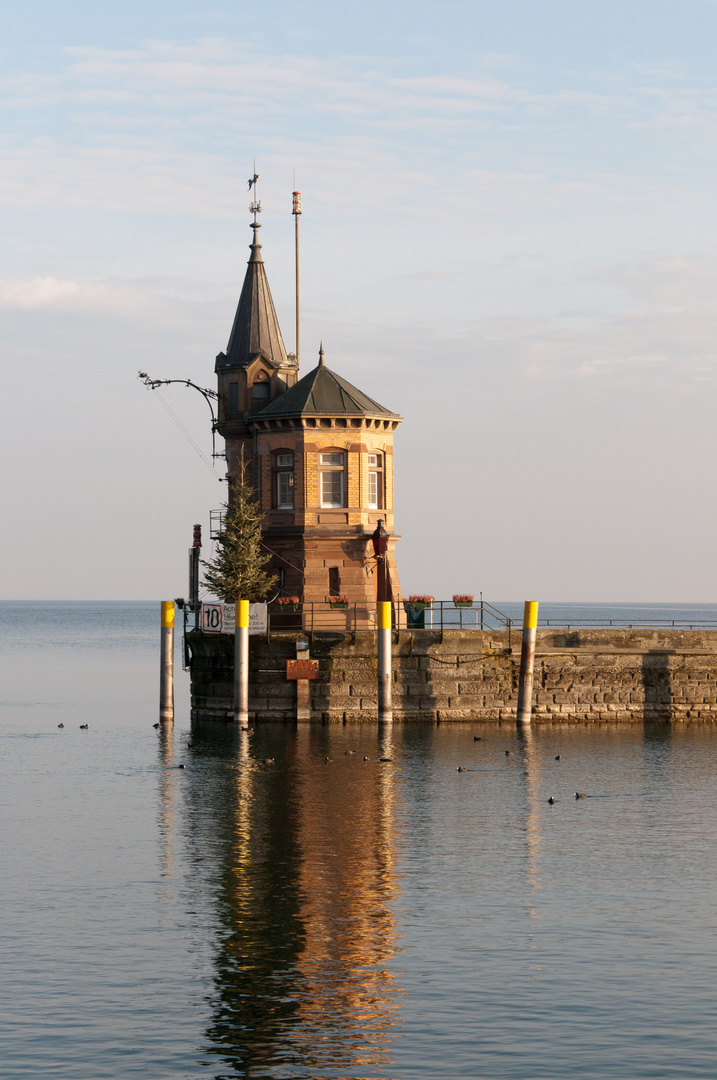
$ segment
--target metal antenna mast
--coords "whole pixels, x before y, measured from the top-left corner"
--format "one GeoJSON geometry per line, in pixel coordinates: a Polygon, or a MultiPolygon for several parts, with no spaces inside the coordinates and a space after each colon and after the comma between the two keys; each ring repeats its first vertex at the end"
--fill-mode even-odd
{"type": "Polygon", "coordinates": [[[297,367],[299,366],[300,356],[300,314],[299,291],[299,217],[302,213],[301,206],[301,191],[294,190],[292,194],[292,213],[295,219],[295,263],[296,285],[296,357],[297,367]]]}

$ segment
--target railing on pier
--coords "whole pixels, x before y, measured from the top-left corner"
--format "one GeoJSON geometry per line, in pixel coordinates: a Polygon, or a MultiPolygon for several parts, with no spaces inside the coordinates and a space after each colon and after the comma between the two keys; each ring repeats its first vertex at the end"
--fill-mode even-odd
{"type": "MultiPolygon", "coordinates": [[[[511,646],[514,627],[520,631],[522,620],[501,610],[483,599],[461,605],[451,601],[434,600],[430,603],[412,603],[402,599],[392,602],[392,624],[395,630],[426,631],[507,631],[507,644],[511,646]]],[[[266,606],[266,621],[261,623],[262,629],[249,631],[267,633],[286,631],[310,634],[322,632],[349,633],[377,631],[377,608],[375,603],[301,602],[295,605],[280,604],[276,600],[266,606]]],[[[634,611],[622,618],[612,615],[575,617],[574,613],[552,614],[539,618],[539,627],[560,630],[583,630],[608,628],[641,630],[646,629],[717,630],[717,622],[709,619],[636,618],[634,611]]],[[[201,609],[192,610],[187,606],[184,611],[184,631],[203,626],[201,609]]],[[[217,632],[233,632],[233,606],[230,615],[217,632]]],[[[227,607],[215,603],[202,606],[210,608],[227,607]]],[[[209,624],[203,627],[209,633],[209,624]]]]}
{"type": "MultiPolygon", "coordinates": [[[[473,604],[457,605],[450,601],[434,601],[430,604],[411,604],[406,600],[392,601],[392,623],[395,629],[422,630],[510,630],[515,621],[486,601],[477,601],[473,604]]],[[[295,605],[281,605],[275,602],[268,605],[268,631],[303,630],[309,633],[324,631],[350,632],[375,630],[377,626],[376,604],[302,602],[295,605]]]]}
{"type": "Polygon", "coordinates": [[[712,630],[717,630],[717,621],[713,620],[665,619],[604,618],[559,618],[551,617],[538,620],[538,626],[564,630],[597,628],[647,629],[712,630]]]}

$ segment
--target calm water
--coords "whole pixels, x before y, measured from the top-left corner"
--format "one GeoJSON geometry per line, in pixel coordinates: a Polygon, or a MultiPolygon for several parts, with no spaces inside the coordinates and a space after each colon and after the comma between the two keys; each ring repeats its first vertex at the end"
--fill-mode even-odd
{"type": "Polygon", "coordinates": [[[259,726],[254,736],[212,726],[188,731],[187,676],[178,671],[176,728],[169,738],[156,732],[158,604],[18,605],[0,604],[2,801],[2,1076],[10,1078],[238,1077],[497,1078],[714,1077],[717,1073],[717,811],[715,807],[717,732],[706,726],[538,727],[524,740],[508,725],[375,728],[259,726]]]}

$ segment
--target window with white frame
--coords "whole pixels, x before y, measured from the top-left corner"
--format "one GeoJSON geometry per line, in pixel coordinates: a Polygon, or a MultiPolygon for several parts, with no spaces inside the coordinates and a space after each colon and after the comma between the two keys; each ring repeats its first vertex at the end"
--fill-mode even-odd
{"type": "Polygon", "coordinates": [[[368,505],[370,509],[383,509],[384,476],[383,465],[383,455],[379,453],[368,454],[368,505]]]}
{"type": "Polygon", "coordinates": [[[345,506],[345,489],[344,472],[345,456],[343,452],[327,452],[320,454],[320,507],[325,508],[336,508],[345,506]]]}
{"type": "Polygon", "coordinates": [[[292,452],[286,451],[277,451],[274,455],[274,482],[275,506],[279,509],[293,509],[294,505],[294,456],[292,452]]]}

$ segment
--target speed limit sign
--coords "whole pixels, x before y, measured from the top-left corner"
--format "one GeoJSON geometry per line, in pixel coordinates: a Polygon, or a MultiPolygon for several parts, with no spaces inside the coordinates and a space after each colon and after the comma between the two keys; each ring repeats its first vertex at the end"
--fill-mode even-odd
{"type": "Polygon", "coordinates": [[[222,633],[224,628],[223,609],[223,604],[202,604],[202,630],[207,633],[222,633]]]}

